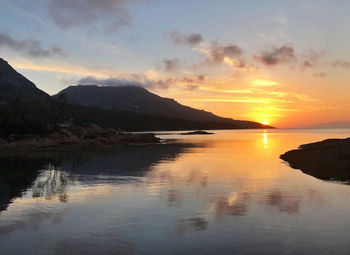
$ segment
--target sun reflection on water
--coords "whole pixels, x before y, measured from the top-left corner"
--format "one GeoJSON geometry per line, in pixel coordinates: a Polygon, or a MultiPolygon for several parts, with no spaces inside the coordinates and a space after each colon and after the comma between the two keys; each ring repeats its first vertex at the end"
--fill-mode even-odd
{"type": "Polygon", "coordinates": [[[264,149],[268,149],[268,138],[266,130],[264,130],[263,135],[263,139],[264,149]]]}

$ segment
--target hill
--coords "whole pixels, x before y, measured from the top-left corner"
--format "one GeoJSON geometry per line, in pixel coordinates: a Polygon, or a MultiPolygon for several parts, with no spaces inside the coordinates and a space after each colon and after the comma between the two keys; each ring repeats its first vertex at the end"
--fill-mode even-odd
{"type": "Polygon", "coordinates": [[[203,110],[199,110],[186,106],[180,104],[173,99],[161,97],[155,94],[150,92],[144,88],[136,86],[117,86],[119,87],[105,86],[101,87],[93,85],[79,85],[77,86],[71,86],[61,91],[58,95],[66,95],[68,101],[74,104],[87,106],[106,109],[113,109],[119,111],[124,111],[168,116],[191,120],[198,121],[226,121],[231,119],[225,119],[203,110]]]}
{"type": "Polygon", "coordinates": [[[210,112],[196,109],[180,104],[173,99],[164,98],[150,92],[144,88],[135,86],[119,86],[117,87],[107,86],[85,85],[69,86],[57,94],[57,96],[65,96],[68,102],[73,104],[103,109],[114,110],[120,112],[125,112],[158,116],[158,118],[175,118],[174,122],[180,123],[183,122],[183,128],[174,128],[179,125],[174,126],[173,130],[178,129],[198,129],[195,127],[209,129],[234,129],[257,128],[269,128],[269,127],[256,122],[236,120],[217,116],[210,112]]]}

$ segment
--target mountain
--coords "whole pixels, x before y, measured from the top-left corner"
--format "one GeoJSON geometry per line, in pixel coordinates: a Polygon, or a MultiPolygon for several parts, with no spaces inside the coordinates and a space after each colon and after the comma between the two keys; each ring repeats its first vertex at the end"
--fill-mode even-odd
{"type": "Polygon", "coordinates": [[[87,124],[92,122],[100,126],[116,128],[127,131],[131,131],[168,130],[172,131],[177,130],[200,130],[229,129],[247,129],[268,128],[272,128],[259,123],[250,121],[242,121],[222,118],[220,121],[198,121],[162,115],[149,114],[132,112],[111,110],[93,107],[70,104],[61,109],[60,112],[64,119],[74,119],[75,122],[79,124],[87,124]]]}
{"type": "Polygon", "coordinates": [[[260,123],[252,122],[242,122],[227,118],[223,118],[206,111],[196,109],[180,104],[172,99],[164,98],[150,92],[144,88],[135,86],[123,86],[117,87],[105,86],[101,87],[93,85],[79,85],[77,86],[71,86],[61,91],[58,95],[65,95],[68,101],[73,104],[106,109],[111,109],[119,111],[123,111],[179,118],[185,120],[206,122],[227,123],[236,124],[241,123],[240,128],[245,125],[249,128],[259,128],[263,127],[260,123]]]}
{"type": "Polygon", "coordinates": [[[65,89],[56,95],[51,97],[36,87],[33,83],[17,72],[4,60],[0,58],[0,136],[6,137],[15,134],[37,134],[44,135],[54,131],[63,123],[70,122],[82,126],[89,125],[93,123],[102,127],[110,127],[126,131],[169,130],[227,129],[237,129],[272,128],[256,122],[235,120],[227,118],[222,118],[211,113],[179,104],[175,100],[161,97],[148,91],[144,88],[132,86],[116,87],[81,86],[72,86],[65,89]]]}
{"type": "Polygon", "coordinates": [[[36,87],[34,83],[33,83],[17,72],[4,60],[0,57],[0,106],[5,105],[14,101],[18,98],[25,102],[36,101],[44,100],[49,98],[49,95],[44,92],[36,87]]]}
{"type": "Polygon", "coordinates": [[[69,102],[80,105],[95,107],[106,109],[112,109],[120,111],[124,111],[151,114],[162,115],[198,121],[222,121],[223,119],[209,112],[199,110],[186,106],[180,104],[172,99],[164,98],[150,92],[144,88],[135,86],[123,86],[117,87],[107,86],[101,87],[93,85],[80,85],[76,86],[71,86],[65,89],[58,94],[59,95],[65,94],[69,102]]]}

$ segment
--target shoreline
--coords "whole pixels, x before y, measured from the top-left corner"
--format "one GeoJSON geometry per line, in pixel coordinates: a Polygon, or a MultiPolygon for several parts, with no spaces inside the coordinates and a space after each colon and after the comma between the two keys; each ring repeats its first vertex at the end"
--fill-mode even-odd
{"type": "Polygon", "coordinates": [[[13,134],[5,139],[3,138],[0,139],[0,153],[8,153],[32,151],[42,152],[45,151],[62,151],[74,149],[79,149],[91,147],[116,147],[140,144],[153,144],[160,143],[161,139],[156,137],[154,133],[148,133],[136,134],[120,132],[112,128],[102,128],[93,124],[84,128],[76,125],[59,129],[46,135],[32,135],[34,134],[21,135],[13,134]]]}

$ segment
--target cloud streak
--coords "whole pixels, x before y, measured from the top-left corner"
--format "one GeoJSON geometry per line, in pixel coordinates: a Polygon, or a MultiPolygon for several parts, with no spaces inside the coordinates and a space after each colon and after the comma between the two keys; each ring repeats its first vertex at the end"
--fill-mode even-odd
{"type": "Polygon", "coordinates": [[[49,0],[48,5],[47,5],[49,14],[55,25],[63,29],[66,29],[77,26],[85,26],[90,25],[96,22],[103,22],[107,33],[118,31],[120,27],[128,25],[133,22],[133,18],[128,10],[127,5],[134,3],[144,3],[152,1],[150,0],[58,0],[49,0]]]}
{"type": "Polygon", "coordinates": [[[326,77],[326,73],[324,72],[320,72],[318,73],[314,73],[313,76],[318,78],[322,78],[326,77]]]}
{"type": "Polygon", "coordinates": [[[159,68],[163,69],[166,72],[173,72],[177,71],[180,67],[180,63],[179,59],[175,59],[177,58],[173,59],[163,59],[159,66],[159,68]]]}
{"type": "Polygon", "coordinates": [[[301,61],[300,65],[302,69],[311,68],[315,68],[317,64],[322,56],[322,53],[319,53],[312,50],[309,50],[308,52],[301,57],[301,61]]]}
{"type": "Polygon", "coordinates": [[[332,66],[335,67],[339,68],[350,69],[350,61],[344,60],[340,60],[342,59],[338,60],[337,60],[332,63],[332,66]]]}
{"type": "Polygon", "coordinates": [[[114,86],[118,87],[123,86],[133,86],[142,87],[148,89],[167,89],[171,86],[179,85],[184,87],[187,90],[194,90],[200,87],[197,85],[204,82],[205,78],[203,75],[199,75],[192,77],[173,78],[161,79],[152,79],[148,78],[145,74],[130,74],[125,77],[116,77],[102,78],[98,78],[94,76],[87,76],[78,80],[79,81],[70,80],[68,82],[65,82],[65,85],[69,85],[68,83],[73,84],[87,85],[110,86],[114,86]]]}
{"type": "Polygon", "coordinates": [[[184,34],[175,30],[171,32],[170,31],[169,36],[171,41],[175,44],[181,45],[182,44],[191,46],[191,47],[200,45],[204,40],[201,34],[199,33],[184,34]]]}
{"type": "Polygon", "coordinates": [[[93,76],[91,76],[85,77],[77,81],[78,84],[83,85],[89,85],[110,86],[114,86],[118,87],[123,86],[134,86],[141,87],[149,89],[153,89],[157,88],[166,89],[171,85],[172,81],[171,79],[163,80],[152,80],[148,79],[145,75],[141,74],[132,74],[128,76],[130,77],[124,78],[117,78],[113,77],[107,78],[97,78],[93,76]]]}
{"type": "Polygon", "coordinates": [[[53,57],[57,56],[64,57],[67,55],[60,47],[54,46],[53,46],[49,48],[45,48],[43,47],[41,42],[34,40],[18,40],[7,34],[0,32],[0,48],[5,48],[10,49],[16,51],[22,52],[32,57],[40,58],[41,57],[53,57]]]}

